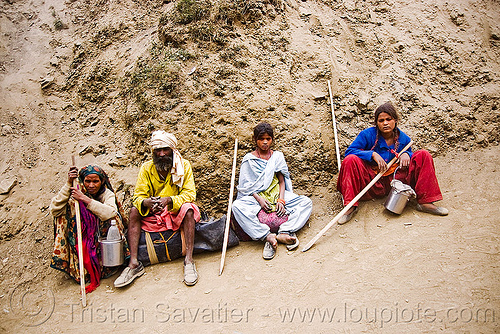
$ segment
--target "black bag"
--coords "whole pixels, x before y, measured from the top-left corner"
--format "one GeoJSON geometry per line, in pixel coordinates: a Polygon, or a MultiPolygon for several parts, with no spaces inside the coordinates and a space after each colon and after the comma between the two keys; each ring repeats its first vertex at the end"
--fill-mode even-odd
{"type": "MultiPolygon", "coordinates": [[[[169,230],[160,232],[151,232],[141,231],[138,250],[138,260],[142,262],[144,266],[163,262],[172,261],[183,256],[183,246],[184,238],[180,229],[176,231],[169,230]]],[[[208,221],[201,221],[195,225],[195,236],[193,253],[200,253],[206,251],[216,251],[221,250],[223,245],[226,217],[225,215],[216,220],[212,219],[208,221]]],[[[228,242],[228,247],[232,247],[238,245],[239,241],[234,231],[230,227],[228,242]]]]}
{"type": "MultiPolygon", "coordinates": [[[[223,246],[225,225],[226,223],[226,215],[224,215],[219,219],[215,220],[211,219],[207,222],[200,221],[196,226],[194,246],[194,253],[200,253],[204,251],[216,251],[221,250],[223,246]]],[[[232,247],[239,244],[239,240],[234,231],[229,227],[228,247],[232,247]]]]}
{"type": "Polygon", "coordinates": [[[183,247],[182,246],[183,241],[181,235],[181,230],[173,231],[172,229],[160,232],[151,232],[141,231],[138,249],[138,260],[142,262],[145,267],[151,264],[161,263],[174,260],[182,256],[183,247]]]}

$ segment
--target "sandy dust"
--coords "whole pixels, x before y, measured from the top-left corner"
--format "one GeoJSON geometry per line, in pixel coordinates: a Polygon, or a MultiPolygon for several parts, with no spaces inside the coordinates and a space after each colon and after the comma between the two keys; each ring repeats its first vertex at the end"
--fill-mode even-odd
{"type": "Polygon", "coordinates": [[[164,332],[257,333],[276,329],[288,333],[494,333],[500,331],[499,266],[500,213],[499,140],[500,7],[497,1],[430,1],[425,3],[402,1],[248,1],[249,10],[241,20],[222,25],[216,36],[222,40],[199,40],[189,34],[179,46],[152,47],[169,33],[192,27],[159,22],[163,14],[172,11],[176,3],[167,1],[7,1],[0,3],[0,189],[7,189],[0,199],[0,332],[81,333],[110,331],[156,333],[164,332]],[[226,213],[234,137],[240,139],[238,162],[252,147],[249,130],[263,118],[276,126],[276,148],[285,152],[296,192],[313,198],[313,212],[309,223],[298,235],[302,243],[298,251],[289,252],[281,246],[272,262],[261,259],[263,244],[250,241],[228,250],[224,272],[218,276],[220,253],[208,253],[195,256],[201,280],[192,288],[182,284],[182,260],[148,267],[145,275],[125,289],[113,289],[113,277],[102,281],[100,288],[87,296],[88,306],[82,311],[77,284],[49,267],[53,243],[52,221],[47,210],[50,199],[64,182],[72,154],[77,156],[77,164],[96,163],[104,167],[124,204],[128,208],[139,165],[149,157],[146,142],[152,128],[166,128],[178,135],[180,151],[192,162],[198,190],[198,204],[213,217],[226,213]],[[299,250],[341,210],[340,196],[335,189],[337,171],[327,81],[331,80],[342,152],[360,130],[369,126],[374,107],[388,98],[398,105],[403,119],[401,126],[416,142],[416,147],[428,149],[433,154],[448,216],[437,217],[417,212],[411,202],[400,217],[384,211],[383,200],[364,202],[354,221],[342,226],[335,225],[305,254],[299,250]],[[176,79],[171,92],[144,85],[146,93],[134,91],[131,83],[141,59],[149,66],[158,60],[153,51],[173,57],[167,68],[176,79]]]}

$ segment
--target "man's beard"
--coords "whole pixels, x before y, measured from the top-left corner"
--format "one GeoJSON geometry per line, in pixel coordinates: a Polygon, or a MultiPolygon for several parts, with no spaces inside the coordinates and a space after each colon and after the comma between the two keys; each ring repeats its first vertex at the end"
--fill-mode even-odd
{"type": "Polygon", "coordinates": [[[157,155],[153,153],[153,161],[156,168],[158,172],[170,172],[173,165],[173,157],[171,156],[164,156],[162,157],[157,155]]]}

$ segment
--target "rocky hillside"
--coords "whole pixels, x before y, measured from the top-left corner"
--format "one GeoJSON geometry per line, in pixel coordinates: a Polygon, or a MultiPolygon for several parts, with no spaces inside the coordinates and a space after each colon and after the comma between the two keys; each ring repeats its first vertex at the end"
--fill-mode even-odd
{"type": "MultiPolygon", "coordinates": [[[[285,152],[297,192],[314,196],[334,191],[337,169],[328,87],[331,83],[342,152],[361,129],[371,126],[373,109],[383,101],[390,100],[398,107],[403,119],[401,126],[415,140],[416,145],[438,155],[451,150],[468,150],[498,144],[500,128],[500,4],[496,1],[428,1],[424,4],[412,1],[257,0],[97,1],[72,0],[63,2],[48,0],[36,6],[26,0],[4,0],[0,6],[0,100],[1,146],[0,175],[4,194],[0,195],[0,256],[3,261],[1,282],[6,278],[27,277],[47,266],[52,242],[52,225],[47,210],[50,199],[64,182],[72,155],[77,155],[78,164],[96,162],[108,171],[121,200],[128,206],[139,165],[151,156],[147,141],[152,130],[160,128],[173,132],[179,140],[179,149],[193,165],[200,207],[212,215],[220,215],[226,210],[234,138],[240,139],[239,158],[252,148],[251,129],[261,120],[269,121],[276,128],[276,148],[285,152]],[[25,260],[10,267],[14,245],[25,260]]],[[[340,207],[340,196],[331,208],[340,207]]]]}

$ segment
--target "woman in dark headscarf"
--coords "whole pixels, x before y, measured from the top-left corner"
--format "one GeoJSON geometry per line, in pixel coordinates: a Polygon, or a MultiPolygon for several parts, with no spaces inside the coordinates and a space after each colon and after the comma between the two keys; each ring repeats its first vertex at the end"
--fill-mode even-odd
{"type": "MultiPolygon", "coordinates": [[[[56,196],[52,198],[50,208],[54,218],[54,224],[55,244],[51,263],[51,267],[65,272],[78,282],[80,280],[78,259],[75,211],[74,200],[79,201],[82,226],[82,243],[84,262],[84,267],[88,276],[86,280],[90,279],[90,285],[85,288],[88,294],[100,285],[100,278],[110,276],[113,272],[108,268],[103,268],[99,244],[99,236],[106,237],[111,220],[115,220],[119,230],[123,236],[124,224],[117,199],[107,176],[103,169],[95,165],[87,165],[78,172],[77,167],[72,166],[69,171],[67,181],[56,196]],[[77,187],[73,187],[73,181],[78,177],[83,187],[82,191],[77,187]]],[[[128,246],[125,244],[125,253],[128,257],[128,246]]]]}

